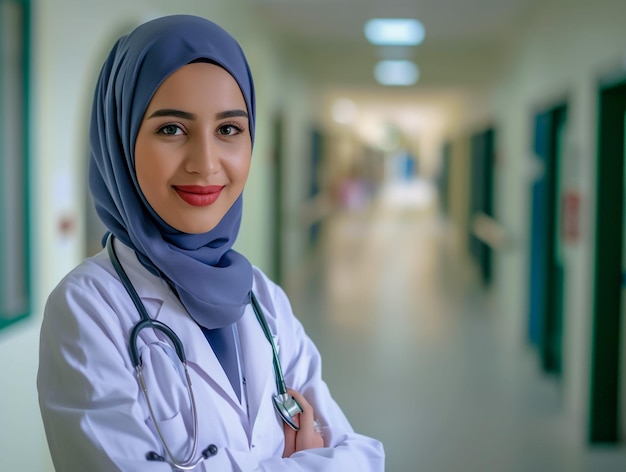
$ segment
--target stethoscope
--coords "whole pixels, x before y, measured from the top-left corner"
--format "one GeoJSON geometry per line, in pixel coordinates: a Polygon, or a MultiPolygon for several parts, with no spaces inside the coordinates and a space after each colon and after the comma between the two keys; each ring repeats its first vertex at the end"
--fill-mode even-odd
{"type": "MultiPolygon", "coordinates": [[[[218,448],[215,444],[211,444],[201,452],[200,456],[195,459],[198,443],[198,418],[195,399],[187,366],[186,358],[181,340],[172,329],[160,321],[150,318],[145,307],[121,264],[113,245],[113,235],[109,234],[106,243],[108,254],[112,264],[142,319],[132,329],[129,342],[129,350],[131,361],[136,373],[138,381],[143,392],[153,424],[165,451],[167,458],[153,451],[147,453],[146,459],[150,461],[159,461],[168,463],[177,470],[192,470],[200,463],[217,454],[218,448]],[[148,393],[142,370],[143,366],[137,345],[137,339],[140,331],[145,328],[151,328],[162,332],[172,344],[178,358],[182,364],[185,376],[185,381],[189,396],[194,426],[192,451],[187,458],[183,460],[176,458],[168,446],[156,419],[148,393]]],[[[277,389],[278,393],[272,397],[275,408],[285,423],[295,430],[300,430],[293,417],[303,411],[301,406],[295,398],[288,394],[277,350],[272,334],[255,295],[251,291],[251,299],[254,312],[263,331],[272,348],[273,356],[273,363],[277,389]]]]}

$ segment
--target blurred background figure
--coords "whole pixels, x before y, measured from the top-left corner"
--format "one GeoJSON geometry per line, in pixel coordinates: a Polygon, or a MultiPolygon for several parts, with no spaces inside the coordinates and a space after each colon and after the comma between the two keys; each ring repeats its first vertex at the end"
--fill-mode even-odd
{"type": "Polygon", "coordinates": [[[219,22],[241,41],[256,78],[259,124],[238,247],[286,289],[298,315],[323,354],[325,378],[355,428],[384,441],[389,471],[626,471],[626,325],[622,286],[625,278],[624,170],[626,95],[626,2],[622,0],[385,0],[293,0],[191,1],[178,5],[163,1],[0,0],[0,313],[0,470],[52,471],[38,409],[35,386],[39,331],[44,300],[60,278],[83,258],[99,250],[102,231],[86,193],[87,123],[97,69],[114,38],[148,19],[172,13],[193,13],[219,22]],[[397,20],[389,26],[374,19],[397,20]]]}

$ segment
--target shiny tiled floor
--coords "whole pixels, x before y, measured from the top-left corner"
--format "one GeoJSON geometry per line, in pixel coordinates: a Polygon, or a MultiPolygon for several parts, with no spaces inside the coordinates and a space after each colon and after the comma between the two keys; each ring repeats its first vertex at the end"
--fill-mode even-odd
{"type": "Polygon", "coordinates": [[[285,285],[298,315],[323,354],[325,379],[357,431],[379,438],[385,444],[388,472],[510,471],[515,472],[601,472],[626,471],[626,454],[621,451],[584,451],[570,432],[562,413],[558,384],[538,374],[532,352],[522,352],[502,334],[490,295],[479,287],[470,264],[458,258],[454,232],[412,188],[391,187],[372,206],[338,214],[326,223],[318,248],[300,279],[285,285]]]}

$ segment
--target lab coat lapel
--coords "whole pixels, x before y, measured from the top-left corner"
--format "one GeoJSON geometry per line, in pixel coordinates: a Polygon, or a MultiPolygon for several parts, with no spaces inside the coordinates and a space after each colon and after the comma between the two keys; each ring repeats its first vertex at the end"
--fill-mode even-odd
{"type": "Polygon", "coordinates": [[[242,349],[242,359],[245,373],[250,425],[254,426],[263,401],[267,405],[271,405],[271,398],[276,392],[275,379],[273,365],[272,349],[263,332],[251,306],[249,305],[238,325],[242,349]]]}
{"type": "Polygon", "coordinates": [[[190,365],[199,375],[204,376],[214,389],[230,399],[235,406],[242,406],[225,372],[201,329],[189,315],[181,316],[180,302],[173,296],[166,300],[161,311],[158,316],[159,320],[169,325],[181,338],[187,359],[190,365]]]}
{"type": "Polygon", "coordinates": [[[144,300],[150,299],[160,301],[162,306],[157,313],[149,313],[149,316],[168,325],[181,340],[187,361],[191,368],[206,378],[213,388],[224,396],[230,398],[234,405],[241,406],[239,401],[226,374],[201,330],[194,320],[187,314],[178,299],[168,286],[166,282],[150,273],[142,266],[132,249],[115,240],[115,247],[121,262],[139,297],[144,300]]]}

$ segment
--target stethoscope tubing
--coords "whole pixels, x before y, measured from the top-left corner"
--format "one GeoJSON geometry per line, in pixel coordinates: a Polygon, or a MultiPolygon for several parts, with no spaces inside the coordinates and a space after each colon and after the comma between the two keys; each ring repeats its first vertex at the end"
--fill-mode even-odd
{"type": "MultiPolygon", "coordinates": [[[[122,266],[113,246],[113,235],[109,234],[106,244],[109,257],[121,281],[142,318],[132,329],[129,342],[129,353],[139,383],[144,395],[156,431],[167,455],[170,459],[170,464],[178,470],[192,470],[202,461],[218,452],[215,445],[211,445],[202,453],[200,457],[194,460],[198,447],[198,419],[196,403],[183,346],[181,340],[170,327],[163,323],[150,318],[133,285],[122,266]],[[142,364],[137,345],[137,339],[141,330],[149,327],[161,331],[173,345],[177,355],[183,366],[186,384],[191,405],[194,428],[192,450],[187,459],[183,460],[177,460],[169,447],[158,424],[143,375],[142,364]]],[[[151,451],[146,457],[150,460],[164,461],[166,459],[151,451]]]]}
{"type": "MultiPolygon", "coordinates": [[[[192,460],[197,451],[198,436],[197,434],[198,422],[196,404],[192,388],[182,341],[170,327],[159,321],[151,318],[122,265],[113,246],[113,236],[110,232],[106,241],[107,252],[114,268],[131,299],[141,318],[131,331],[129,342],[129,354],[137,375],[138,381],[146,399],[149,410],[158,435],[165,450],[170,459],[170,465],[179,470],[190,470],[194,468],[202,461],[217,453],[217,447],[212,444],[204,450],[198,459],[192,460]],[[137,346],[137,339],[140,332],[145,328],[151,328],[161,331],[173,345],[178,357],[183,365],[194,419],[194,435],[192,452],[189,458],[183,461],[178,461],[170,450],[156,421],[142,372],[142,363],[137,346]]],[[[295,398],[288,394],[276,345],[269,326],[254,292],[250,290],[250,296],[253,310],[262,330],[272,349],[273,364],[278,394],[273,397],[274,406],[284,421],[293,429],[297,431],[300,427],[295,423],[294,416],[302,412],[302,408],[295,398]]],[[[166,460],[161,456],[151,451],[147,456],[149,460],[166,460]]]]}
{"type": "Polygon", "coordinates": [[[272,348],[273,358],[273,362],[275,373],[276,384],[279,395],[287,395],[287,390],[277,350],[271,331],[263,314],[258,301],[253,291],[250,292],[253,310],[262,329],[266,337],[272,348]]]}
{"type": "Polygon", "coordinates": [[[106,245],[109,257],[124,286],[137,310],[141,317],[141,321],[135,325],[131,332],[129,343],[129,351],[132,363],[135,368],[141,365],[141,361],[137,347],[137,338],[140,331],[147,327],[151,327],[164,333],[173,344],[176,352],[182,363],[186,365],[186,358],[183,345],[179,337],[175,334],[173,330],[163,323],[153,319],[149,316],[146,309],[122,265],[113,246],[113,235],[109,234],[106,245]]]}

